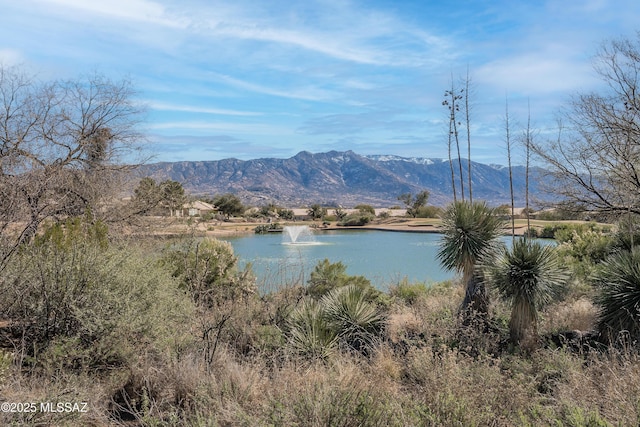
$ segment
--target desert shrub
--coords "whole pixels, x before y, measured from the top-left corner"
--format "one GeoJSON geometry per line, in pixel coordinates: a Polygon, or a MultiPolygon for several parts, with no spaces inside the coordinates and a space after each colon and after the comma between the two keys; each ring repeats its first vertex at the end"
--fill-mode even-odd
{"type": "Polygon", "coordinates": [[[557,209],[539,211],[535,214],[535,218],[540,220],[549,221],[574,220],[582,219],[585,215],[584,210],[580,209],[575,209],[555,208],[557,209]]]}
{"type": "Polygon", "coordinates": [[[269,230],[269,225],[265,224],[260,224],[262,225],[259,225],[254,228],[254,232],[257,234],[266,234],[269,230]]]}
{"type": "Polygon", "coordinates": [[[552,239],[555,237],[555,233],[559,226],[555,225],[546,225],[539,231],[538,236],[540,238],[545,238],[552,239]]]}
{"type": "Polygon", "coordinates": [[[409,305],[413,304],[420,298],[427,296],[428,292],[428,286],[423,282],[409,283],[406,278],[400,282],[396,285],[391,286],[389,291],[391,296],[398,298],[402,300],[409,305]]]}
{"type": "Polygon", "coordinates": [[[273,230],[282,230],[282,227],[280,223],[275,222],[275,223],[266,224],[262,224],[257,226],[253,229],[256,234],[265,234],[273,230]]]}
{"type": "Polygon", "coordinates": [[[293,220],[295,216],[294,211],[290,209],[280,208],[277,211],[278,216],[282,219],[287,220],[293,220]]]}
{"type": "Polygon", "coordinates": [[[372,205],[364,204],[360,204],[353,207],[361,214],[369,214],[375,216],[375,210],[372,205]]]}
{"type": "Polygon", "coordinates": [[[555,248],[550,246],[544,246],[539,243],[523,238],[516,239],[510,249],[504,249],[501,255],[495,263],[488,268],[490,282],[496,289],[502,298],[512,303],[511,319],[509,323],[511,338],[514,343],[522,343],[526,340],[537,340],[539,316],[538,312],[543,305],[551,302],[565,285],[569,275],[560,265],[555,248]]]}
{"type": "Polygon", "coordinates": [[[581,224],[577,225],[569,225],[556,231],[555,235],[560,244],[558,248],[558,253],[579,279],[585,280],[595,272],[601,262],[611,253],[615,250],[615,242],[610,234],[603,233],[601,229],[592,224],[581,224]]]}
{"type": "Polygon", "coordinates": [[[5,271],[0,281],[0,291],[4,296],[0,302],[0,310],[11,321],[13,330],[19,338],[14,341],[14,345],[29,356],[28,361],[47,368],[103,369],[115,366],[126,366],[141,351],[161,354],[166,350],[171,337],[187,323],[193,307],[167,271],[134,248],[109,247],[104,237],[104,226],[98,223],[92,224],[77,220],[71,220],[66,223],[53,226],[32,244],[24,247],[5,271]]]}
{"type": "Polygon", "coordinates": [[[254,277],[249,267],[243,271],[237,269],[237,258],[230,243],[213,239],[189,239],[181,244],[175,245],[166,249],[162,259],[164,265],[171,269],[174,277],[178,279],[181,288],[186,290],[196,306],[196,335],[199,345],[198,349],[207,364],[212,363],[222,344],[231,345],[241,353],[246,353],[252,348],[250,334],[245,329],[251,321],[258,300],[254,277]]]}
{"type": "Polygon", "coordinates": [[[172,275],[180,281],[181,287],[187,290],[196,304],[208,306],[212,306],[228,299],[234,299],[255,293],[255,280],[249,268],[244,271],[239,271],[237,267],[237,259],[229,242],[208,238],[199,240],[190,239],[180,244],[168,247],[162,258],[162,263],[172,270],[172,275]]]}
{"type": "Polygon", "coordinates": [[[379,298],[381,293],[372,286],[370,281],[365,276],[355,276],[346,274],[346,266],[341,262],[331,263],[327,258],[317,263],[312,272],[308,281],[307,294],[313,298],[318,299],[335,289],[351,285],[358,287],[365,291],[366,295],[369,300],[375,300],[379,298]]]}
{"type": "Polygon", "coordinates": [[[416,216],[418,218],[438,218],[442,215],[443,211],[442,208],[441,208],[434,206],[424,206],[417,209],[416,216]]]}
{"type": "Polygon", "coordinates": [[[348,215],[337,224],[340,226],[362,226],[367,224],[373,220],[374,216],[369,213],[357,213],[348,215]]]}
{"type": "Polygon", "coordinates": [[[615,248],[629,251],[635,246],[640,245],[640,221],[637,216],[629,216],[625,215],[617,222],[615,232],[613,236],[613,244],[615,248]]]}

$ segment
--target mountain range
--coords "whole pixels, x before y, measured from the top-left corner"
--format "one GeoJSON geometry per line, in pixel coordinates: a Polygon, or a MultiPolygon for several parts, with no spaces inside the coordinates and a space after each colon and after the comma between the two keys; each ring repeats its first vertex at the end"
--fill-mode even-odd
{"type": "MultiPolygon", "coordinates": [[[[187,161],[154,163],[141,166],[139,172],[143,176],[150,176],[159,181],[169,179],[180,182],[190,194],[213,196],[224,193],[233,193],[245,203],[260,206],[271,202],[289,207],[307,206],[313,202],[325,205],[350,207],[364,203],[380,207],[398,205],[398,195],[408,193],[416,194],[427,189],[430,193],[429,204],[443,206],[453,199],[450,160],[415,157],[410,158],[388,155],[360,155],[350,151],[341,152],[313,153],[303,151],[288,159],[266,158],[250,160],[226,159],[214,161],[187,161]]],[[[508,167],[471,162],[473,198],[484,200],[493,205],[510,203],[509,172],[508,167]]],[[[516,206],[524,206],[525,182],[525,166],[514,166],[512,170],[516,206]]],[[[542,198],[541,184],[550,179],[543,169],[535,167],[530,169],[530,200],[542,198]]],[[[468,163],[464,158],[462,162],[465,192],[468,192],[468,163]]],[[[457,159],[453,161],[458,194],[460,198],[459,167],[457,159]]]]}

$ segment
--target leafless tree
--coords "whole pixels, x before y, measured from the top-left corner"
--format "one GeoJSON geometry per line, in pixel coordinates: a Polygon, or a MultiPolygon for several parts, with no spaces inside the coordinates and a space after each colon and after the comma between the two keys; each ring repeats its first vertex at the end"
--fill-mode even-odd
{"type": "Polygon", "coordinates": [[[640,32],[634,40],[626,39],[615,40],[603,44],[595,58],[595,71],[606,84],[607,89],[601,92],[580,94],[575,96],[559,122],[558,140],[531,145],[532,151],[546,161],[555,178],[554,192],[569,206],[579,206],[614,216],[630,212],[640,215],[640,95],[639,91],[640,61],[640,32]]]}
{"type": "Polygon", "coordinates": [[[139,148],[140,135],[137,131],[141,110],[140,105],[133,100],[134,93],[128,81],[115,82],[98,75],[66,81],[41,82],[18,68],[0,67],[0,195],[2,202],[0,209],[0,272],[17,247],[32,238],[44,220],[82,214],[90,209],[96,216],[106,212],[105,208],[119,172],[127,168],[122,162],[134,163],[132,153],[139,148]]]}

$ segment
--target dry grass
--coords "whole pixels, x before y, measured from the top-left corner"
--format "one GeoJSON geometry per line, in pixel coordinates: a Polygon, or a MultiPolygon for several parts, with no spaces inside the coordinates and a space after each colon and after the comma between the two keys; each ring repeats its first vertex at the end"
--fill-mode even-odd
{"type": "Polygon", "coordinates": [[[565,301],[549,306],[543,314],[540,327],[542,332],[570,331],[574,330],[585,331],[591,331],[595,326],[597,309],[591,301],[585,298],[569,301],[565,301]]]}
{"type": "MultiPolygon", "coordinates": [[[[208,364],[197,337],[198,319],[194,319],[189,339],[171,338],[181,345],[160,356],[157,351],[142,352],[126,366],[106,371],[58,371],[54,376],[45,374],[46,370],[26,371],[3,352],[0,358],[0,402],[88,402],[89,413],[0,414],[0,425],[91,426],[448,426],[637,425],[640,420],[640,359],[633,351],[583,355],[563,349],[540,349],[527,356],[501,344],[508,333],[506,325],[509,308],[499,303],[492,305],[493,327],[490,333],[461,329],[456,314],[464,293],[462,287],[443,283],[418,296],[409,305],[396,297],[388,309],[388,324],[377,348],[368,357],[341,351],[322,363],[295,356],[287,343],[285,321],[290,310],[300,301],[303,289],[292,285],[275,294],[234,303],[228,310],[234,315],[221,333],[219,347],[208,364]]],[[[574,299],[548,306],[542,314],[541,332],[592,328],[595,310],[588,299],[574,299]]]]}

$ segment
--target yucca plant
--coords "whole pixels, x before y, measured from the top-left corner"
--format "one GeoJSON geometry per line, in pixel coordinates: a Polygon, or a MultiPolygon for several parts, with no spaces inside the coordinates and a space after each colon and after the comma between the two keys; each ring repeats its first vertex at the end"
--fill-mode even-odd
{"type": "Polygon", "coordinates": [[[548,303],[555,297],[565,284],[569,277],[568,273],[560,264],[553,246],[544,246],[539,243],[523,238],[515,240],[511,249],[504,249],[502,254],[495,263],[487,268],[488,277],[491,283],[497,290],[502,298],[512,303],[511,319],[509,324],[511,338],[514,343],[521,343],[525,338],[537,339],[538,310],[544,304],[548,303]]]}
{"type": "Polygon", "coordinates": [[[487,311],[486,293],[484,287],[483,281],[474,276],[476,266],[482,260],[494,255],[500,246],[498,239],[505,224],[495,209],[487,206],[486,202],[473,202],[459,201],[453,203],[447,208],[442,217],[442,231],[443,235],[437,257],[443,267],[449,270],[454,270],[462,274],[462,280],[466,290],[462,306],[463,311],[473,310],[483,314],[487,311]]]}
{"type": "Polygon", "coordinates": [[[327,359],[335,350],[338,345],[342,348],[366,353],[375,343],[383,328],[385,319],[380,313],[375,305],[367,300],[367,291],[355,285],[349,285],[329,291],[321,300],[307,299],[291,313],[289,321],[289,329],[290,343],[297,353],[311,359],[327,359]]]}
{"type": "Polygon", "coordinates": [[[338,337],[341,345],[356,351],[365,352],[372,347],[383,328],[385,319],[374,304],[367,301],[367,291],[356,285],[350,285],[333,290],[323,297],[321,302],[327,322],[338,337]]]}
{"type": "Polygon", "coordinates": [[[598,328],[605,338],[614,341],[622,334],[628,334],[631,341],[638,341],[640,337],[640,249],[634,248],[630,251],[622,251],[609,256],[602,264],[595,278],[598,289],[598,294],[595,301],[600,307],[598,328]]]}
{"type": "Polygon", "coordinates": [[[299,354],[308,358],[325,360],[332,354],[336,347],[338,342],[337,334],[328,322],[321,304],[315,300],[311,299],[307,299],[302,302],[300,306],[293,310],[289,319],[289,341],[294,350],[299,354]]]}

